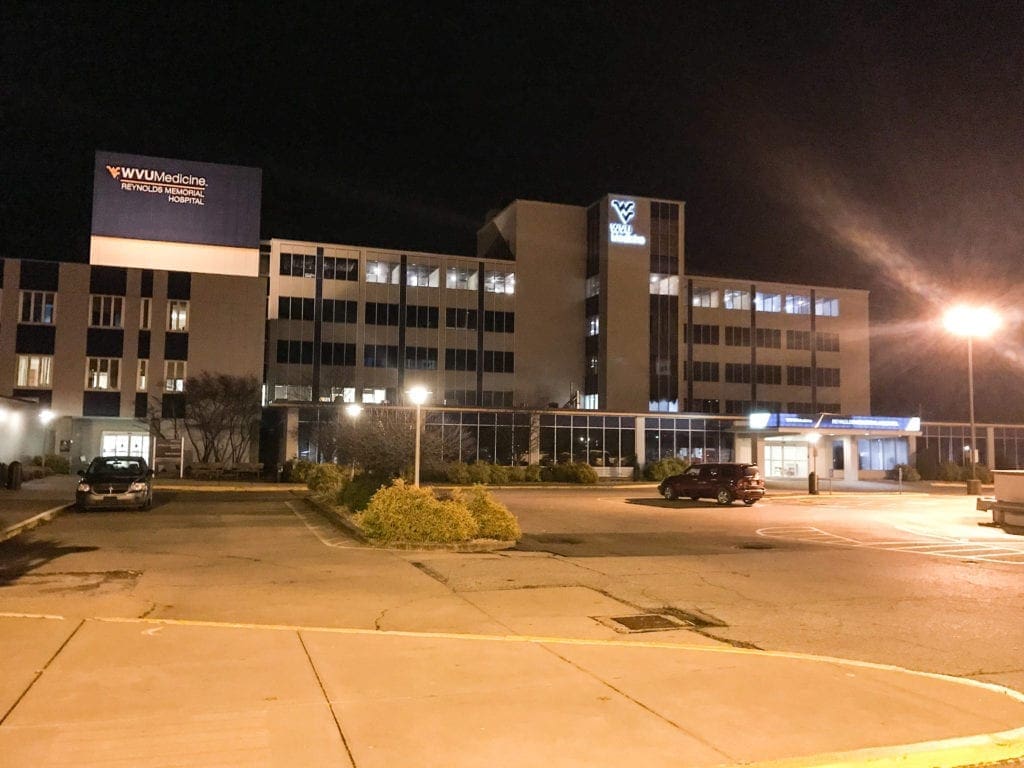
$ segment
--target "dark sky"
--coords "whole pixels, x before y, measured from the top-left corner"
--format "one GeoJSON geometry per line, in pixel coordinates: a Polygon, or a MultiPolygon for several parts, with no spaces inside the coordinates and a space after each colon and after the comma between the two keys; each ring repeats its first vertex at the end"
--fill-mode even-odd
{"type": "Polygon", "coordinates": [[[966,349],[935,324],[942,307],[957,298],[991,301],[1010,313],[999,343],[976,343],[978,419],[1024,420],[1018,305],[1024,238],[1024,2],[661,3],[291,4],[267,11],[257,3],[5,4],[0,12],[0,256],[87,260],[93,153],[97,149],[255,166],[264,169],[263,235],[469,254],[486,212],[519,197],[586,205],[609,191],[686,200],[687,272],[871,289],[873,411],[966,420],[966,349]]]}

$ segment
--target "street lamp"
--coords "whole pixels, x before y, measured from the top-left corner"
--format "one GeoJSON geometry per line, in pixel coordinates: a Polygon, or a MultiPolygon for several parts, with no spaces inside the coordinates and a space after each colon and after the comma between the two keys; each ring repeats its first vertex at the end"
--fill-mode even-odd
{"type": "Polygon", "coordinates": [[[980,493],[980,483],[977,479],[976,470],[978,455],[976,444],[976,436],[974,402],[973,359],[973,337],[986,338],[1001,326],[1001,317],[989,307],[976,307],[965,305],[957,305],[945,313],[943,320],[944,326],[950,332],[956,335],[965,336],[967,340],[968,362],[968,387],[970,430],[969,446],[970,452],[971,475],[968,484],[968,493],[975,494],[980,493]]]}
{"type": "MultiPolygon", "coordinates": [[[[353,422],[353,426],[361,414],[362,410],[362,405],[353,402],[346,405],[344,410],[346,414],[353,422]]],[[[356,459],[355,458],[355,451],[352,449],[351,476],[350,480],[354,480],[356,459]]],[[[355,442],[353,438],[352,445],[354,448],[355,442]]]]}
{"type": "Polygon", "coordinates": [[[409,389],[406,393],[411,401],[416,405],[415,441],[414,464],[414,486],[419,488],[420,482],[420,465],[421,443],[421,407],[426,401],[429,394],[428,390],[424,387],[420,386],[416,386],[409,389]]]}

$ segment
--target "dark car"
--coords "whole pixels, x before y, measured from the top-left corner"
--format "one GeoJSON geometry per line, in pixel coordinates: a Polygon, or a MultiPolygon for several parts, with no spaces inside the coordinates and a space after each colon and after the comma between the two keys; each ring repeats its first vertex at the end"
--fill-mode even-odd
{"type": "Polygon", "coordinates": [[[132,456],[106,456],[94,458],[87,469],[79,472],[81,478],[76,491],[76,506],[81,509],[106,508],[130,508],[149,509],[152,504],[152,480],[153,472],[147,465],[144,458],[132,456]]]}
{"type": "Polygon", "coordinates": [[[765,492],[763,479],[757,465],[742,463],[710,463],[694,465],[681,474],[671,476],[663,480],[658,487],[659,493],[670,500],[686,497],[695,500],[702,498],[712,498],[722,505],[731,504],[734,500],[739,499],[749,506],[762,498],[765,492]]]}

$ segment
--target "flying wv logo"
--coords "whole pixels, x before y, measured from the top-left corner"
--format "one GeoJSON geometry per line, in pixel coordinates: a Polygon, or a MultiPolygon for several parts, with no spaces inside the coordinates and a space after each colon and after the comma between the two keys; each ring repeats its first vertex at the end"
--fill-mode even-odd
{"type": "Polygon", "coordinates": [[[122,170],[120,167],[113,166],[107,165],[106,169],[110,174],[113,179],[117,180],[121,176],[122,170]]]}
{"type": "Polygon", "coordinates": [[[635,201],[629,200],[624,200],[612,199],[611,204],[623,224],[629,224],[631,220],[635,217],[636,211],[636,205],[635,201]]]}

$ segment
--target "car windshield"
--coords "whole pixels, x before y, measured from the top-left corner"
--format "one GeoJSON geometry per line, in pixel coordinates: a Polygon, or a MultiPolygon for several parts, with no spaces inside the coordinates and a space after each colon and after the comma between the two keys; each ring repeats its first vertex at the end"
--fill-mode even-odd
{"type": "Polygon", "coordinates": [[[135,459],[113,458],[108,457],[104,458],[97,458],[92,461],[88,470],[88,474],[121,475],[134,475],[139,474],[142,470],[141,461],[135,459]]]}

